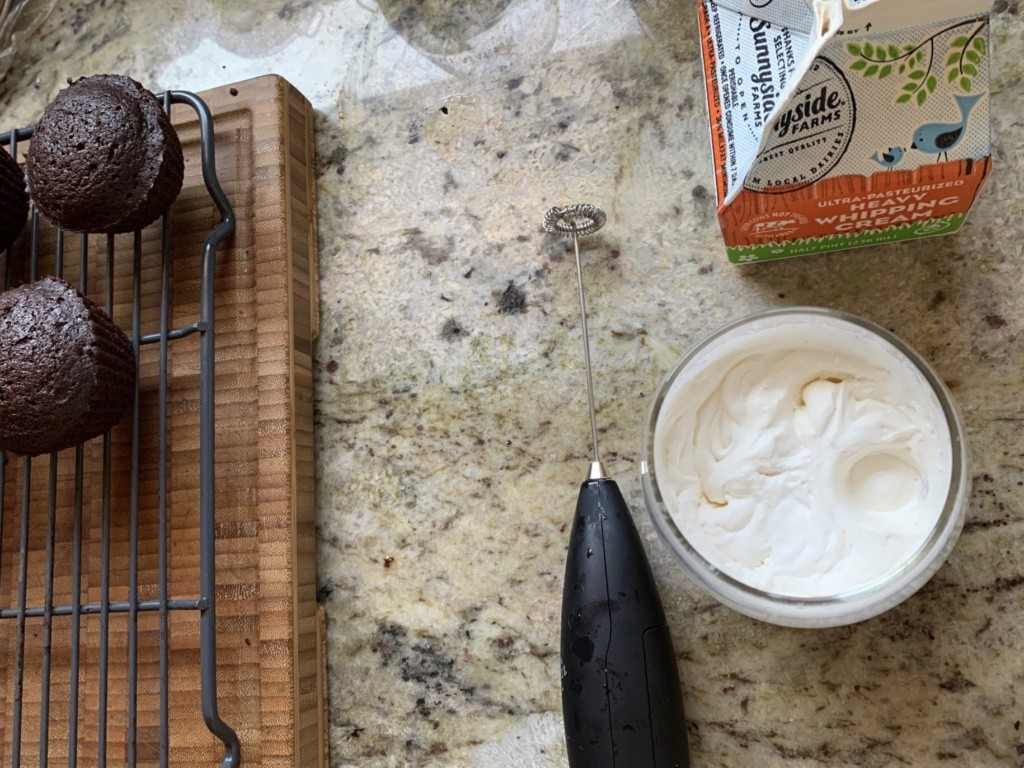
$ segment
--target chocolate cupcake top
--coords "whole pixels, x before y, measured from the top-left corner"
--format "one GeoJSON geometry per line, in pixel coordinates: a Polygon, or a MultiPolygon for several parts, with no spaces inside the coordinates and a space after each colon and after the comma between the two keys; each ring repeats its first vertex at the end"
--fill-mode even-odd
{"type": "Polygon", "coordinates": [[[130,341],[108,315],[66,282],[51,277],[0,294],[0,450],[23,455],[35,455],[72,446],[105,432],[119,421],[134,399],[135,359],[130,341]]]}
{"type": "Polygon", "coordinates": [[[26,161],[29,191],[40,212],[54,224],[70,231],[108,233],[127,232],[146,226],[166,211],[180,191],[183,178],[183,157],[180,143],[167,115],[156,98],[139,83],[122,75],[98,75],[78,80],[63,91],[47,106],[35,129],[26,161]]]}
{"type": "Polygon", "coordinates": [[[29,206],[29,200],[26,190],[24,174],[15,159],[0,147],[0,249],[5,249],[17,238],[26,223],[29,206]]]}

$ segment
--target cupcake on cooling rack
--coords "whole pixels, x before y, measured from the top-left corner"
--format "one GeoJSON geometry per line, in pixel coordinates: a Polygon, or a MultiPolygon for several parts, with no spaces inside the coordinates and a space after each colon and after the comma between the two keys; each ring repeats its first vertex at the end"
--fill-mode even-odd
{"type": "Polygon", "coordinates": [[[0,250],[5,249],[19,236],[26,222],[29,206],[29,200],[26,190],[24,175],[20,167],[12,156],[0,148],[0,250]]]}
{"type": "Polygon", "coordinates": [[[184,165],[181,144],[159,101],[139,83],[122,75],[99,75],[78,80],[62,91],[47,107],[35,129],[26,160],[29,192],[38,209],[52,224],[71,231],[109,234],[132,231],[148,225],[168,209],[181,190],[184,165]]]}
{"type": "Polygon", "coordinates": [[[136,378],[135,355],[131,344],[117,324],[93,302],[62,280],[48,278],[0,293],[0,451],[31,456],[71,447],[104,433],[120,421],[133,402],[136,378]]]}

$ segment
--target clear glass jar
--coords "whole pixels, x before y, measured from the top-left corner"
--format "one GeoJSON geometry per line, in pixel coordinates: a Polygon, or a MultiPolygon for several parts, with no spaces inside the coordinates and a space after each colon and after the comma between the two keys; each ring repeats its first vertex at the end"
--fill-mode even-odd
{"type": "Polygon", "coordinates": [[[910,597],[930,579],[945,561],[957,540],[965,519],[971,480],[964,422],[948,389],[930,364],[898,337],[878,325],[849,314],[821,308],[803,307],[762,312],[726,325],[694,346],[666,377],[655,398],[644,431],[640,472],[645,501],[656,528],[689,576],[722,603],[746,615],[775,624],[796,627],[832,627],[854,623],[878,615],[910,597]],[[674,521],[659,489],[655,453],[655,434],[661,409],[677,381],[698,360],[705,360],[737,332],[776,327],[788,323],[811,324],[824,318],[824,324],[839,322],[851,324],[889,347],[888,351],[912,365],[934,393],[948,427],[951,442],[949,454],[952,459],[950,483],[943,508],[931,532],[917,551],[879,580],[855,591],[818,597],[793,597],[765,591],[747,584],[715,567],[690,543],[674,521]]]}

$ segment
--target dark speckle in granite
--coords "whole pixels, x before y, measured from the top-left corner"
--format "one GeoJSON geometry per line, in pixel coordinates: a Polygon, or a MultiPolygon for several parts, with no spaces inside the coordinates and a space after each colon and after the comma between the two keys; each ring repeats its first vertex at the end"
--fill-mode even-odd
{"type": "Polygon", "coordinates": [[[295,16],[300,12],[312,6],[317,0],[302,0],[299,2],[290,2],[281,7],[277,15],[280,20],[288,20],[295,16]]]}
{"type": "Polygon", "coordinates": [[[497,301],[497,310],[499,314],[510,315],[524,314],[527,310],[527,296],[525,290],[516,286],[513,282],[509,282],[508,286],[502,291],[495,291],[494,295],[497,301]]]}
{"type": "Polygon", "coordinates": [[[566,162],[575,154],[580,152],[580,148],[572,144],[565,142],[558,142],[558,147],[555,152],[555,159],[559,162],[566,162]]]}
{"type": "Polygon", "coordinates": [[[428,265],[437,266],[449,260],[452,253],[455,249],[455,241],[452,236],[448,236],[441,240],[425,235],[423,230],[418,227],[404,229],[407,247],[417,252],[428,265]]]}
{"type": "Polygon", "coordinates": [[[321,578],[318,584],[317,595],[317,602],[321,604],[325,603],[330,598],[334,591],[335,587],[335,583],[329,578],[321,578]]]}
{"type": "Polygon", "coordinates": [[[991,327],[996,329],[1004,327],[1007,323],[1006,319],[1002,315],[996,314],[989,314],[984,317],[985,322],[991,327]]]}
{"type": "Polygon", "coordinates": [[[956,670],[951,677],[939,683],[939,687],[951,693],[962,693],[970,688],[976,687],[973,681],[967,679],[961,671],[956,670]]]}
{"type": "Polygon", "coordinates": [[[421,640],[410,644],[401,660],[401,675],[403,680],[418,683],[432,690],[440,690],[443,685],[453,683],[455,660],[434,640],[421,640]]]}
{"type": "Polygon", "coordinates": [[[372,649],[378,656],[384,665],[388,666],[402,650],[405,645],[408,632],[405,627],[391,622],[383,622],[378,625],[377,632],[372,645],[372,649]]]}
{"type": "Polygon", "coordinates": [[[454,318],[450,318],[442,325],[441,332],[441,336],[445,341],[454,342],[464,338],[469,334],[459,321],[454,318]]]}

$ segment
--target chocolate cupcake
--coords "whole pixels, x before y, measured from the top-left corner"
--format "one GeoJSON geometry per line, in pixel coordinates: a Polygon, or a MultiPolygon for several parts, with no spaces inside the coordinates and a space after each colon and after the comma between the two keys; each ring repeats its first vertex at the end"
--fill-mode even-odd
{"type": "Polygon", "coordinates": [[[135,357],[131,343],[108,315],[64,281],[48,277],[33,284],[12,289],[0,294],[0,451],[32,456],[70,447],[106,432],[121,419],[133,402],[136,377],[135,357]]]}
{"type": "Polygon", "coordinates": [[[26,162],[29,192],[39,211],[53,224],[70,231],[97,233],[129,232],[148,225],[168,209],[181,190],[184,166],[181,144],[159,101],[138,82],[121,75],[99,75],[78,80],[60,93],[45,109],[33,135],[26,162]]]}
{"type": "Polygon", "coordinates": [[[14,158],[4,150],[0,148],[0,249],[5,249],[12,244],[21,232],[26,222],[29,208],[29,200],[26,190],[24,174],[14,158]]]}

